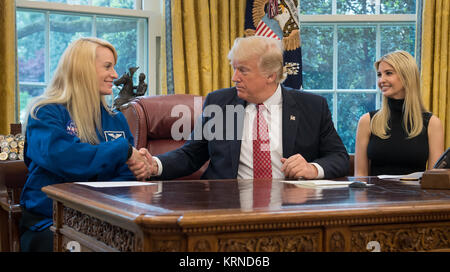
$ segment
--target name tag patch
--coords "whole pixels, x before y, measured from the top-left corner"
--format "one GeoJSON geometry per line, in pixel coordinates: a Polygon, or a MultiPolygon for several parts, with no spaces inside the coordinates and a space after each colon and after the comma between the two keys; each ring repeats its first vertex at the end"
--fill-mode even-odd
{"type": "Polygon", "coordinates": [[[117,139],[122,137],[125,138],[125,132],[123,131],[104,131],[106,141],[113,141],[117,139]]]}

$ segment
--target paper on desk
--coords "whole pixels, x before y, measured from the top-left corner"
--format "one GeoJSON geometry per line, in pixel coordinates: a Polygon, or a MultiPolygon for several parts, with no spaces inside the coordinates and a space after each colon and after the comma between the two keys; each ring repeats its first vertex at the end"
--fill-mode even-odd
{"type": "Polygon", "coordinates": [[[323,180],[283,180],[282,182],[290,183],[292,184],[305,186],[310,187],[327,188],[336,187],[336,188],[343,187],[347,187],[350,183],[351,185],[352,181],[343,181],[323,180]]]}
{"type": "Polygon", "coordinates": [[[380,179],[393,179],[410,178],[416,179],[418,180],[422,178],[423,172],[416,172],[406,175],[382,175],[376,176],[380,179]]]}
{"type": "Polygon", "coordinates": [[[74,182],[77,184],[85,185],[87,186],[99,188],[118,187],[138,186],[142,186],[153,185],[157,183],[143,182],[134,182],[124,181],[120,181],[118,182],[74,182]]]}

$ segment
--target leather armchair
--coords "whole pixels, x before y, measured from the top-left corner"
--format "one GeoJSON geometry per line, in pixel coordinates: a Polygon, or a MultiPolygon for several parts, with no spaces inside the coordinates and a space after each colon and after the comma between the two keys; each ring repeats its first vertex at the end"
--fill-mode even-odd
{"type": "Polygon", "coordinates": [[[25,164],[21,159],[16,161],[4,161],[0,162],[0,251],[10,251],[15,252],[20,251],[19,229],[18,227],[22,212],[19,202],[20,202],[20,195],[27,178],[28,171],[25,164]]]}
{"type": "MultiPolygon", "coordinates": [[[[135,139],[135,147],[138,149],[143,147],[147,148],[152,155],[156,155],[173,150],[183,145],[187,135],[188,137],[194,126],[194,122],[201,113],[204,97],[200,96],[184,94],[167,95],[138,97],[120,108],[120,109],[127,119],[130,129],[135,139]],[[175,140],[172,135],[172,134],[184,135],[183,139],[179,140],[175,140]],[[173,128],[180,128],[173,131],[172,133],[173,128]]],[[[207,167],[208,162],[197,171],[191,175],[179,179],[199,179],[207,167]]]]}

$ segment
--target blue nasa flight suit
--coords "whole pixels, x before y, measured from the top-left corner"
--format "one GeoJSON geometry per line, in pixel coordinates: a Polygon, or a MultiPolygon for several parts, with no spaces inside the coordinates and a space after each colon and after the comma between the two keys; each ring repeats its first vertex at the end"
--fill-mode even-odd
{"type": "Polygon", "coordinates": [[[124,115],[117,111],[112,116],[101,106],[102,133],[97,133],[100,143],[96,145],[81,142],[76,135],[76,128],[66,108],[59,104],[48,104],[40,108],[36,113],[37,120],[29,116],[26,132],[26,145],[24,155],[24,159],[29,171],[28,177],[22,192],[20,203],[24,210],[41,218],[39,222],[34,222],[32,227],[27,228],[33,231],[41,231],[49,227],[52,223],[52,201],[41,189],[45,186],[58,183],[85,181],[103,181],[136,180],[126,163],[128,156],[129,144],[133,145],[134,140],[124,115]]]}

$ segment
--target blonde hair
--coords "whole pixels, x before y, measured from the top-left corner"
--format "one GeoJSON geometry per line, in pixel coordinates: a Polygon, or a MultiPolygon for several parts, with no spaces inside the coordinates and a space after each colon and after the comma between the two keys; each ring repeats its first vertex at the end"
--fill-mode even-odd
{"type": "MultiPolygon", "coordinates": [[[[426,111],[421,98],[420,81],[420,77],[417,65],[415,59],[407,52],[398,50],[387,54],[381,57],[374,65],[377,72],[381,62],[384,62],[392,66],[395,71],[398,75],[401,81],[405,91],[405,97],[403,107],[403,124],[409,138],[413,138],[421,133],[423,129],[423,118],[422,113],[426,111]]],[[[388,121],[390,118],[390,111],[387,98],[383,96],[381,109],[374,115],[371,121],[370,127],[373,134],[385,140],[391,136],[388,133],[389,128],[388,121]]]]}
{"type": "Polygon", "coordinates": [[[60,104],[66,107],[77,128],[78,136],[84,143],[99,144],[97,133],[102,131],[101,120],[101,112],[100,103],[111,115],[112,112],[107,104],[104,96],[99,93],[96,66],[96,51],[97,47],[102,46],[111,50],[114,56],[115,63],[117,63],[117,53],[114,47],[108,42],[99,38],[90,37],[78,39],[70,44],[61,57],[52,80],[42,95],[38,97],[29,109],[29,113],[33,118],[37,119],[36,114],[40,107],[49,104],[60,104]]]}
{"type": "Polygon", "coordinates": [[[250,36],[242,38],[242,37],[236,39],[233,46],[228,55],[228,59],[232,62],[237,60],[241,61],[245,61],[255,57],[259,57],[258,67],[264,74],[269,75],[276,72],[276,77],[275,82],[279,83],[283,82],[287,75],[284,73],[283,56],[283,46],[281,41],[276,39],[259,36],[250,36]]]}

